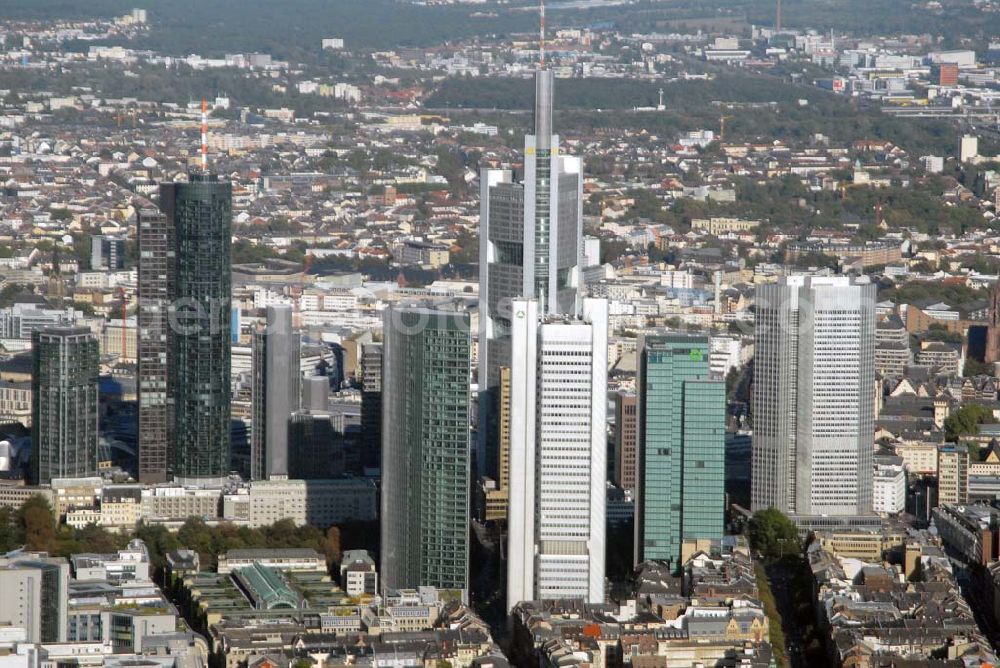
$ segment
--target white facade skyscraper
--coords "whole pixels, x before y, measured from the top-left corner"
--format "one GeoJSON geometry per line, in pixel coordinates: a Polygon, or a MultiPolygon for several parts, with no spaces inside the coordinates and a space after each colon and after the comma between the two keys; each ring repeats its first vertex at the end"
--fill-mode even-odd
{"type": "Polygon", "coordinates": [[[606,481],[607,339],[608,305],[604,299],[584,299],[581,317],[542,315],[538,299],[517,299],[512,302],[512,333],[510,471],[510,502],[508,532],[508,610],[521,600],[577,598],[590,602],[604,602],[606,481]]]}
{"type": "Polygon", "coordinates": [[[875,332],[875,285],[843,276],[825,277],[789,276],[772,285],[757,287],[753,405],[754,425],[752,463],[752,511],[774,507],[787,514],[803,516],[829,515],[852,516],[872,513],[875,386],[874,344],[875,332]]]}

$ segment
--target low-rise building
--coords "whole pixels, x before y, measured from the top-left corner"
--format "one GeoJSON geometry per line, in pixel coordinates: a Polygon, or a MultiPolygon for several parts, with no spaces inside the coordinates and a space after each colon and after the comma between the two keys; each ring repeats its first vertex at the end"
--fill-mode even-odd
{"type": "Polygon", "coordinates": [[[973,666],[996,661],[988,644],[981,635],[969,606],[962,596],[948,560],[934,536],[925,532],[913,536],[913,556],[908,542],[906,561],[919,564],[921,578],[908,580],[900,566],[881,561],[867,561],[838,556],[815,542],[806,553],[815,583],[816,606],[822,628],[829,634],[830,666],[929,665],[936,657],[947,656],[958,660],[955,665],[963,665],[966,657],[973,666]]]}
{"type": "Polygon", "coordinates": [[[669,567],[662,562],[644,562],[639,569],[633,598],[617,604],[591,604],[570,600],[520,602],[512,610],[511,662],[517,665],[562,666],[603,666],[618,665],[646,668],[699,665],[711,666],[734,665],[759,668],[771,665],[772,653],[769,641],[769,621],[760,602],[753,562],[745,543],[728,536],[720,541],[708,541],[684,563],[682,577],[674,577],[669,567]]]}
{"type": "Polygon", "coordinates": [[[932,511],[933,522],[944,543],[961,555],[964,560],[971,564],[987,565],[998,558],[998,538],[1000,538],[1000,510],[987,505],[963,505],[950,503],[941,505],[932,511]]]}
{"type": "Polygon", "coordinates": [[[366,550],[348,550],[343,555],[340,567],[341,585],[350,596],[375,596],[378,592],[378,579],[375,562],[366,550]]]}
{"type": "Polygon", "coordinates": [[[906,492],[906,468],[902,458],[897,456],[876,455],[874,459],[873,500],[873,510],[877,513],[884,515],[897,515],[905,510],[906,492]]]}
{"type": "Polygon", "coordinates": [[[328,569],[325,557],[317,551],[307,548],[283,548],[279,549],[259,548],[230,550],[219,557],[217,570],[218,574],[228,574],[240,569],[256,564],[279,570],[289,570],[301,572],[310,572],[327,573],[328,569]]]}
{"type": "Polygon", "coordinates": [[[192,516],[204,519],[215,519],[219,517],[220,500],[221,490],[188,488],[178,485],[166,485],[144,488],[141,494],[141,515],[144,520],[156,523],[175,521],[181,523],[192,516]]]}
{"type": "Polygon", "coordinates": [[[917,364],[935,369],[942,375],[953,376],[958,376],[961,370],[962,356],[961,346],[942,342],[933,341],[922,343],[921,347],[916,356],[917,364]]]}
{"type": "Polygon", "coordinates": [[[116,585],[128,582],[151,582],[150,560],[147,548],[143,541],[136,539],[131,541],[126,548],[110,554],[81,553],[72,555],[70,559],[74,580],[79,581],[106,581],[116,585]]]}
{"type": "Polygon", "coordinates": [[[760,225],[760,220],[747,220],[738,218],[726,217],[712,217],[708,219],[691,219],[691,228],[694,230],[702,230],[713,236],[718,236],[724,234],[731,233],[753,231],[760,225]]]}
{"type": "Polygon", "coordinates": [[[251,482],[223,495],[222,518],[237,524],[257,528],[270,525],[282,519],[290,519],[298,526],[307,524],[323,528],[347,522],[363,522],[374,521],[377,517],[377,495],[375,485],[371,480],[362,478],[336,478],[332,479],[291,480],[264,480],[251,482]]]}
{"type": "Polygon", "coordinates": [[[902,258],[901,243],[891,241],[872,241],[864,243],[851,243],[815,241],[793,242],[788,246],[787,255],[787,260],[792,263],[813,253],[826,255],[837,258],[844,263],[848,262],[857,263],[862,267],[883,266],[899,263],[902,258]]]}

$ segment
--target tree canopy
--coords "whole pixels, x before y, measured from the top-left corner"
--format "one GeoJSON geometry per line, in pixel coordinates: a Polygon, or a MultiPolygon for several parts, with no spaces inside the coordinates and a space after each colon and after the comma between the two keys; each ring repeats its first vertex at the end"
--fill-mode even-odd
{"type": "Polygon", "coordinates": [[[946,437],[949,441],[956,442],[964,436],[972,436],[979,433],[979,425],[997,422],[991,410],[982,405],[970,403],[963,406],[951,413],[946,419],[944,425],[946,437]]]}
{"type": "MultiPolygon", "coordinates": [[[[291,519],[281,520],[272,525],[260,528],[238,527],[229,523],[210,526],[200,518],[191,517],[175,533],[161,525],[141,524],[133,531],[112,532],[95,524],[83,527],[57,526],[55,515],[47,499],[40,495],[31,496],[20,508],[0,507],[0,554],[22,547],[32,550],[47,552],[54,556],[67,556],[82,552],[109,553],[124,547],[131,538],[144,540],[155,568],[163,567],[166,552],[185,547],[197,551],[204,567],[215,567],[219,555],[231,549],[248,548],[312,548],[324,555],[330,564],[339,563],[342,554],[341,527],[333,526],[325,532],[313,526],[296,526],[291,519]]],[[[365,523],[347,526],[349,547],[377,550],[377,533],[365,523]]]]}
{"type": "Polygon", "coordinates": [[[786,555],[799,553],[803,547],[796,527],[787,516],[774,507],[756,512],[749,521],[747,531],[751,547],[766,557],[776,558],[786,555]]]}
{"type": "Polygon", "coordinates": [[[0,508],[0,553],[4,553],[23,546],[30,550],[36,550],[53,552],[58,548],[56,523],[53,511],[47,499],[40,495],[34,495],[25,501],[20,508],[15,509],[8,507],[0,508]]]}

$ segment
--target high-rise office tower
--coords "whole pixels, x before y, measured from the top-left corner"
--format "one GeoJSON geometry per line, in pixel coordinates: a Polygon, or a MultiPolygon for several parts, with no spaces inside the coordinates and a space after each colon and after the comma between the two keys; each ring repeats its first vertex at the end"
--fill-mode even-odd
{"type": "Polygon", "coordinates": [[[99,343],[89,328],[56,326],[34,331],[32,335],[33,362],[32,385],[32,444],[29,478],[33,484],[49,484],[53,478],[94,476],[98,474],[98,399],[99,343]]]}
{"type": "Polygon", "coordinates": [[[721,539],[724,533],[725,494],[724,473],[726,394],[724,381],[710,379],[708,337],[666,335],[643,337],[640,342],[637,383],[638,403],[637,445],[638,457],[635,533],[635,561],[658,560],[666,562],[676,571],[683,565],[682,543],[692,539],[721,539]]]}
{"type": "Polygon", "coordinates": [[[171,346],[171,330],[168,319],[172,291],[175,256],[172,222],[157,209],[140,208],[137,215],[138,244],[140,252],[138,266],[138,392],[138,469],[140,483],[157,483],[166,481],[173,469],[172,431],[173,423],[170,383],[172,376],[168,359],[171,346]]]}
{"type": "MultiPolygon", "coordinates": [[[[990,291],[988,312],[987,319],[988,323],[986,347],[984,357],[984,361],[989,364],[994,364],[1000,361],[1000,281],[998,281],[990,291]]],[[[1000,208],[1000,189],[997,189],[997,207],[1000,208]]]]}
{"type": "Polygon", "coordinates": [[[871,513],[873,489],[873,445],[875,402],[875,285],[843,276],[827,277],[789,276],[774,284],[757,287],[753,404],[754,430],[753,434],[751,507],[754,511],[774,507],[788,514],[805,516],[822,515],[852,516],[871,513]]]}
{"type": "Polygon", "coordinates": [[[618,487],[635,493],[636,485],[637,459],[637,400],[636,395],[628,392],[621,391],[615,394],[615,452],[614,479],[618,487]]]}
{"type": "Polygon", "coordinates": [[[328,410],[329,378],[325,376],[306,377],[302,382],[302,408],[292,413],[288,421],[288,476],[292,479],[327,479],[342,476],[345,471],[345,448],[344,435],[333,414],[328,410]]]}
{"type": "Polygon", "coordinates": [[[125,261],[125,239],[108,235],[93,235],[91,239],[91,269],[95,271],[105,270],[116,271],[123,269],[125,261]]]}
{"type": "Polygon", "coordinates": [[[330,379],[326,376],[319,375],[317,376],[309,376],[302,379],[301,384],[301,409],[320,412],[329,412],[330,379]]]}
{"type": "Polygon", "coordinates": [[[542,315],[539,300],[516,300],[512,304],[511,432],[507,604],[508,610],[521,600],[577,598],[590,602],[604,602],[607,439],[606,434],[607,389],[607,339],[608,309],[606,300],[585,299],[580,318],[542,315]]]}
{"type": "Polygon", "coordinates": [[[497,413],[496,424],[498,443],[497,479],[487,476],[480,481],[477,512],[482,513],[477,519],[488,521],[506,521],[508,517],[508,508],[510,473],[510,407],[511,373],[510,367],[504,366],[499,369],[499,384],[496,390],[498,401],[496,407],[497,413]]]}
{"type": "Polygon", "coordinates": [[[956,504],[969,503],[969,476],[970,454],[967,444],[950,444],[939,447],[937,460],[938,472],[938,505],[947,503],[956,504]]]}
{"type": "Polygon", "coordinates": [[[306,480],[311,479],[327,479],[341,477],[345,472],[345,454],[344,434],[338,429],[334,416],[329,412],[304,409],[291,414],[288,424],[288,464],[289,478],[306,480]]]}
{"type": "Polygon", "coordinates": [[[289,474],[289,416],[300,407],[299,394],[301,380],[300,363],[300,334],[293,330],[292,307],[284,303],[267,307],[265,328],[253,333],[251,349],[252,353],[252,392],[251,479],[286,478],[289,474]]]}
{"type": "Polygon", "coordinates": [[[365,468],[379,469],[381,461],[382,384],[382,343],[363,343],[361,347],[361,394],[362,464],[365,468]]]}
{"type": "MultiPolygon", "coordinates": [[[[498,476],[497,481],[501,500],[509,495],[510,469],[510,407],[511,367],[500,367],[498,394],[499,401],[497,426],[499,447],[498,458],[498,476]]],[[[502,512],[502,516],[506,520],[506,507],[502,512]]]]}
{"type": "Polygon", "coordinates": [[[392,307],[385,310],[382,379],[383,383],[381,557],[380,571],[384,588],[393,589],[430,585],[442,588],[467,589],[469,576],[470,428],[469,422],[470,380],[470,322],[468,313],[416,307],[392,307]]]}
{"type": "Polygon", "coordinates": [[[222,478],[230,472],[230,418],[231,414],[230,359],[232,185],[213,174],[192,172],[188,182],[165,183],[160,185],[160,207],[170,222],[175,255],[171,289],[171,330],[168,368],[174,379],[167,384],[173,396],[173,475],[180,479],[222,478]]]}
{"type": "Polygon", "coordinates": [[[536,74],[534,134],[525,136],[523,175],[517,176],[509,169],[486,169],[481,173],[479,331],[480,438],[484,439],[480,450],[488,455],[487,472],[496,478],[499,459],[499,399],[500,367],[510,367],[511,300],[521,297],[537,298],[541,314],[577,314],[578,305],[579,266],[582,244],[582,162],[580,158],[560,155],[559,137],[552,132],[553,102],[553,72],[540,68],[536,74]]]}

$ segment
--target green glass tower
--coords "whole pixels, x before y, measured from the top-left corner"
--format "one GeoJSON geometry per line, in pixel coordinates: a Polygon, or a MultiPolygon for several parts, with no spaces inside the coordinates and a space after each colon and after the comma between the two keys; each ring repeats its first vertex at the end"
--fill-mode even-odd
{"type": "Polygon", "coordinates": [[[682,543],[690,539],[719,539],[724,533],[724,483],[725,383],[709,378],[709,338],[678,335],[647,336],[641,341],[637,384],[638,404],[638,455],[635,563],[650,560],[666,561],[677,571],[682,565],[682,543]]]}
{"type": "Polygon", "coordinates": [[[422,308],[391,308],[385,312],[383,360],[381,575],[385,589],[413,588],[423,585],[452,589],[468,589],[468,574],[470,454],[469,395],[470,367],[470,325],[468,313],[422,308]]]}
{"type": "Polygon", "coordinates": [[[53,478],[94,476],[98,474],[98,399],[99,343],[88,327],[49,327],[32,332],[33,365],[32,382],[32,445],[29,473],[31,484],[49,484],[53,478]]]}
{"type": "Polygon", "coordinates": [[[210,173],[191,173],[189,182],[163,183],[160,188],[160,208],[171,223],[174,248],[170,311],[171,327],[168,358],[172,377],[168,385],[173,393],[173,475],[180,479],[222,478],[230,472],[230,363],[232,185],[210,173]]]}

